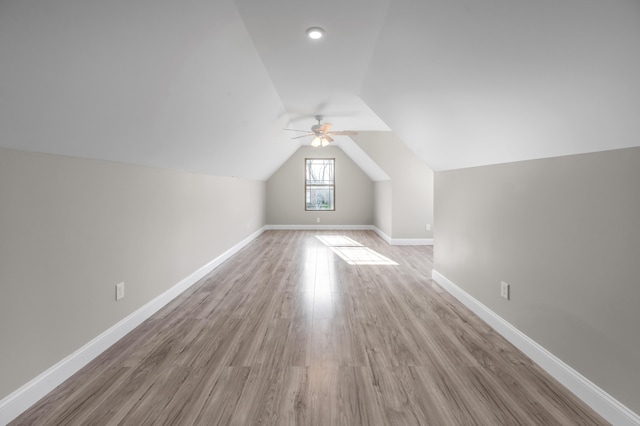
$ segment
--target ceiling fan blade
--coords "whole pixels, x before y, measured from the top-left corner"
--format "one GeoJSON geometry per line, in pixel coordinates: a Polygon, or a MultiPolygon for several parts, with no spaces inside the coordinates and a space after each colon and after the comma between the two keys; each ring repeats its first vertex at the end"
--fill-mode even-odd
{"type": "Polygon", "coordinates": [[[332,138],[327,134],[324,135],[324,139],[325,139],[330,142],[334,142],[334,139],[332,138]]]}
{"type": "Polygon", "coordinates": [[[317,130],[319,133],[327,133],[331,127],[333,125],[330,123],[326,123],[322,124],[317,130]]]}
{"type": "Polygon", "coordinates": [[[331,131],[333,132],[328,132],[328,134],[335,135],[357,135],[357,132],[355,131],[331,131]]]}
{"type": "Polygon", "coordinates": [[[307,134],[291,138],[294,139],[302,138],[306,137],[311,136],[314,134],[312,133],[307,133],[307,134]]]}

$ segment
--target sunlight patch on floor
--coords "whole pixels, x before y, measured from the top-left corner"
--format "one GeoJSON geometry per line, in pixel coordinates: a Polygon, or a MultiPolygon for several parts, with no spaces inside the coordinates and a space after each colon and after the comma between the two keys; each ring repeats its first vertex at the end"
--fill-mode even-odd
{"type": "Polygon", "coordinates": [[[397,263],[366,247],[331,247],[331,250],[339,256],[349,264],[352,265],[398,265],[397,263]]]}
{"type": "Polygon", "coordinates": [[[362,247],[363,245],[352,239],[346,236],[332,235],[323,236],[317,235],[316,237],[328,247],[362,247]]]}
{"type": "Polygon", "coordinates": [[[399,264],[390,259],[346,236],[320,236],[315,236],[324,244],[329,247],[332,251],[350,265],[397,265],[399,264]]]}

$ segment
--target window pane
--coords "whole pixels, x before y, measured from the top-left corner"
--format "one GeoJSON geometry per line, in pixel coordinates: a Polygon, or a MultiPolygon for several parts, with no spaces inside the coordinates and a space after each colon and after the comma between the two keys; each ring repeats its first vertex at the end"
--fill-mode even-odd
{"type": "Polygon", "coordinates": [[[334,187],[327,185],[320,185],[316,186],[308,186],[306,190],[306,206],[307,210],[334,210],[334,187]]]}
{"type": "Polygon", "coordinates": [[[327,184],[334,185],[334,159],[307,159],[306,176],[306,184],[320,184],[327,185],[327,184]]]}

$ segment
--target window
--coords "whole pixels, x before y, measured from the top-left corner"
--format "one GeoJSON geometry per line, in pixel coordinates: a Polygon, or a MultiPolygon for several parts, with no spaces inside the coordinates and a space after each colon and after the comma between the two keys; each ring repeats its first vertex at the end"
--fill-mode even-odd
{"type": "Polygon", "coordinates": [[[305,210],[310,211],[331,211],[335,210],[335,159],[305,159],[305,210]]]}

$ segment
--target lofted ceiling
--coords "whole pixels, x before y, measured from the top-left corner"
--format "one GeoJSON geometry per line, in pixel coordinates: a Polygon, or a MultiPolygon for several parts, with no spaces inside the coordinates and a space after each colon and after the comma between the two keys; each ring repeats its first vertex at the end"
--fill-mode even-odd
{"type": "MultiPolygon", "coordinates": [[[[328,0],[320,3],[303,0],[127,0],[97,1],[71,0],[8,0],[0,2],[0,147],[148,165],[211,174],[266,180],[303,142],[283,128],[309,129],[318,113],[340,130],[393,131],[434,170],[441,170],[626,147],[640,145],[640,8],[638,0],[552,0],[530,1],[496,0],[328,0]],[[317,41],[306,39],[305,30],[311,26],[324,27],[327,37],[317,41]]],[[[342,136],[346,152],[353,142],[342,136]]]]}

